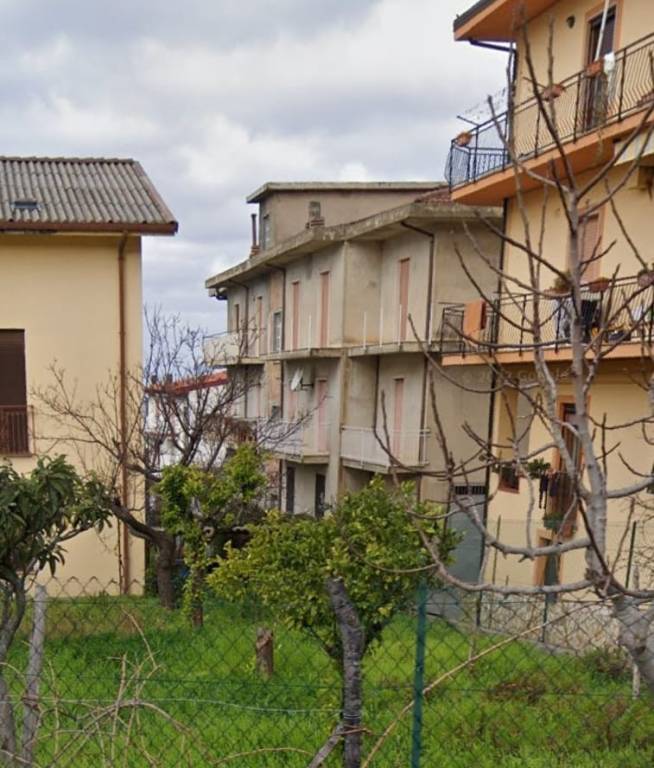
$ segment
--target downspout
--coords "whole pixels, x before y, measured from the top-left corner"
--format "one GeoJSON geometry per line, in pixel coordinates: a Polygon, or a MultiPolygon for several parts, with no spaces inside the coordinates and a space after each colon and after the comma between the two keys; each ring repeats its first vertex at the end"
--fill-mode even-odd
{"type": "MultiPolygon", "coordinates": [[[[436,244],[436,238],[434,233],[402,221],[402,226],[424,236],[429,238],[429,260],[426,299],[426,310],[424,340],[425,346],[429,347],[430,341],[433,294],[434,268],[436,244]]],[[[420,415],[420,441],[426,429],[426,408],[429,361],[425,354],[423,361],[423,376],[420,415]]],[[[417,493],[419,501],[422,496],[422,484],[423,476],[421,474],[417,487],[417,493]]],[[[424,444],[421,443],[421,449],[424,450],[424,444]]],[[[423,461],[427,456],[422,456],[423,461]]]]}
{"type": "MultiPolygon", "coordinates": [[[[121,464],[120,468],[122,501],[127,508],[129,496],[127,460],[127,363],[126,340],[126,311],[125,306],[126,284],[126,272],[125,253],[128,240],[128,233],[124,232],[119,242],[118,249],[118,287],[119,321],[119,421],[121,464]]],[[[126,523],[119,523],[119,577],[122,594],[128,594],[131,582],[131,568],[129,546],[130,541],[129,528],[126,523]]]]}

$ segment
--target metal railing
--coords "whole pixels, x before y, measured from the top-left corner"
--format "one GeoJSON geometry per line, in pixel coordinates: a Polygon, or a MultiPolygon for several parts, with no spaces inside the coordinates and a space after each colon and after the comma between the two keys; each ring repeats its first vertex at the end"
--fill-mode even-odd
{"type": "Polygon", "coordinates": [[[251,358],[266,354],[268,350],[266,327],[259,330],[255,329],[246,330],[228,331],[205,336],[203,340],[204,357],[208,364],[214,366],[236,364],[246,357],[251,358]]]}
{"type": "MultiPolygon", "coordinates": [[[[391,466],[391,458],[377,438],[374,429],[360,427],[342,426],[341,458],[362,465],[373,465],[387,468],[391,466]]],[[[387,447],[395,460],[401,464],[410,467],[416,467],[426,464],[426,442],[429,430],[390,430],[388,437],[391,444],[387,447]]],[[[383,443],[386,436],[380,431],[379,436],[383,443]]]]}
{"type": "MultiPolygon", "coordinates": [[[[650,106],[654,98],[654,86],[650,65],[651,57],[654,52],[654,34],[650,34],[552,86],[542,89],[540,94],[543,102],[553,102],[557,133],[563,142],[574,141],[600,127],[621,121],[624,117],[650,106]]],[[[519,160],[531,159],[555,146],[554,137],[545,122],[537,97],[533,96],[455,138],[452,142],[446,165],[445,173],[451,188],[470,183],[490,174],[506,169],[512,162],[501,137],[502,135],[519,160]]]]}
{"type": "MultiPolygon", "coordinates": [[[[478,329],[473,340],[465,327],[466,305],[450,305],[443,309],[439,340],[440,351],[447,353],[464,353],[478,350],[489,349],[524,351],[540,346],[557,350],[570,343],[574,309],[570,294],[553,295],[539,300],[538,323],[535,324],[533,294],[522,293],[505,295],[492,304],[487,304],[483,326],[478,329]],[[536,328],[541,338],[536,339],[536,328]]],[[[654,285],[645,285],[633,278],[617,281],[609,289],[599,290],[599,280],[584,286],[581,297],[580,317],[584,342],[590,342],[600,329],[607,329],[603,339],[604,346],[625,343],[654,344],[654,285]]]]}
{"type": "Polygon", "coordinates": [[[0,405],[0,455],[9,456],[30,455],[31,411],[30,406],[6,406],[0,405]]]}
{"type": "Polygon", "coordinates": [[[329,454],[330,441],[329,436],[329,423],[318,423],[316,419],[311,417],[295,421],[272,419],[257,419],[255,427],[256,438],[261,447],[272,452],[290,457],[302,458],[306,456],[325,456],[329,454]]]}

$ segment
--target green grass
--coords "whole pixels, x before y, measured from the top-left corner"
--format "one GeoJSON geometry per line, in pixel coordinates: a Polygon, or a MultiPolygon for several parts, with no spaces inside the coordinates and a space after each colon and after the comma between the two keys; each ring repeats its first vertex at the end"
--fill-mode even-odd
{"type": "MultiPolygon", "coordinates": [[[[43,722],[37,754],[38,764],[90,768],[106,766],[206,766],[217,765],[306,767],[308,758],[324,741],[334,724],[340,695],[338,672],[313,640],[248,611],[217,604],[209,605],[203,630],[188,629],[181,614],[163,612],[152,599],[99,597],[52,601],[48,608],[43,722]],[[254,668],[254,640],[257,627],[265,624],[275,631],[275,675],[263,681],[254,668]],[[127,682],[122,697],[155,704],[160,710],[125,708],[116,719],[110,709],[119,692],[121,677],[127,682]],[[266,750],[225,762],[228,755],[266,750]]],[[[434,690],[424,707],[422,767],[506,768],[637,768],[654,765],[654,710],[651,699],[630,700],[630,675],[603,663],[597,654],[582,658],[546,652],[525,642],[515,642],[463,669],[434,690]]],[[[365,750],[369,749],[412,696],[415,645],[414,619],[402,615],[387,629],[382,643],[371,650],[365,662],[365,750]]],[[[471,637],[439,620],[429,624],[425,681],[431,681],[470,657],[471,637]]],[[[411,746],[411,717],[403,719],[379,752],[373,766],[408,766],[411,746]]],[[[26,645],[23,636],[9,659],[16,669],[25,669],[26,645]]],[[[474,640],[476,653],[498,642],[499,638],[478,634],[474,640]]],[[[19,693],[19,680],[14,677],[11,687],[19,693]]],[[[339,765],[336,753],[329,765],[339,765]]]]}

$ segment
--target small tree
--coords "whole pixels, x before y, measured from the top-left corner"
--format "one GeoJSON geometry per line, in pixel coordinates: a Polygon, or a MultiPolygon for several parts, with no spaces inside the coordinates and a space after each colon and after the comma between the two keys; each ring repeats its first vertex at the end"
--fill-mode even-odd
{"type": "Polygon", "coordinates": [[[180,465],[164,468],[161,481],[155,489],[161,500],[161,524],[169,535],[183,537],[183,558],[189,572],[184,586],[183,607],[195,627],[203,624],[203,599],[206,575],[210,566],[234,532],[248,523],[261,518],[263,512],[262,501],[268,483],[263,468],[263,460],[255,445],[244,442],[224,464],[219,471],[211,472],[194,467],[180,465]]]}
{"type": "Polygon", "coordinates": [[[360,764],[362,692],[361,665],[364,654],[400,609],[407,605],[424,573],[421,568],[429,565],[429,559],[406,512],[408,506],[414,514],[430,518],[429,533],[433,545],[447,562],[457,538],[435,521],[434,510],[426,503],[417,502],[411,483],[388,491],[380,477],[362,491],[344,496],[329,516],[321,520],[284,516],[277,512],[268,513],[263,523],[249,527],[253,538],[243,550],[230,549],[209,578],[210,586],[223,597],[234,600],[252,596],[276,614],[289,627],[304,630],[314,637],[332,660],[336,661],[343,676],[341,732],[345,740],[345,765],[351,768],[360,764]]]}
{"type": "MultiPolygon", "coordinates": [[[[4,673],[8,654],[26,612],[29,581],[47,567],[53,575],[58,565],[64,562],[64,543],[90,529],[102,530],[111,516],[111,498],[104,485],[93,477],[83,479],[62,456],[52,459],[41,459],[30,475],[21,475],[8,465],[0,465],[0,742],[1,753],[9,765],[27,764],[19,755],[14,707],[4,673]]],[[[31,744],[22,744],[22,753],[31,752],[31,744]]]]}

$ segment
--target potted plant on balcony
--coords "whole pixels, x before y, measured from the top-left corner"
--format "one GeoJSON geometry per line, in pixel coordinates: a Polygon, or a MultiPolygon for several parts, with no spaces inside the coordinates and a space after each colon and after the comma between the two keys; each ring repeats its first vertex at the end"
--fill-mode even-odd
{"type": "Polygon", "coordinates": [[[550,463],[542,459],[533,459],[527,463],[527,473],[531,479],[537,479],[546,475],[551,466],[550,463]]]}
{"type": "Polygon", "coordinates": [[[565,270],[564,272],[557,274],[553,283],[545,292],[548,295],[554,297],[558,297],[569,293],[571,288],[571,275],[569,270],[565,270]]]}
{"type": "Polygon", "coordinates": [[[611,284],[611,279],[607,277],[598,277],[588,283],[588,287],[591,292],[596,293],[602,293],[606,291],[610,288],[611,284]]]}
{"type": "Polygon", "coordinates": [[[639,287],[646,288],[654,285],[654,263],[649,267],[644,267],[638,272],[637,276],[637,280],[639,287]]]}
{"type": "Polygon", "coordinates": [[[565,90],[565,86],[561,83],[555,83],[543,89],[542,96],[543,101],[552,101],[560,96],[565,90]]]}
{"type": "Polygon", "coordinates": [[[465,147],[469,145],[472,139],[472,133],[468,131],[464,131],[457,135],[454,141],[455,144],[460,147],[465,147]]]}
{"type": "Polygon", "coordinates": [[[586,67],[586,75],[591,78],[596,77],[603,73],[604,69],[604,62],[602,58],[599,58],[589,63],[586,67]]]}

